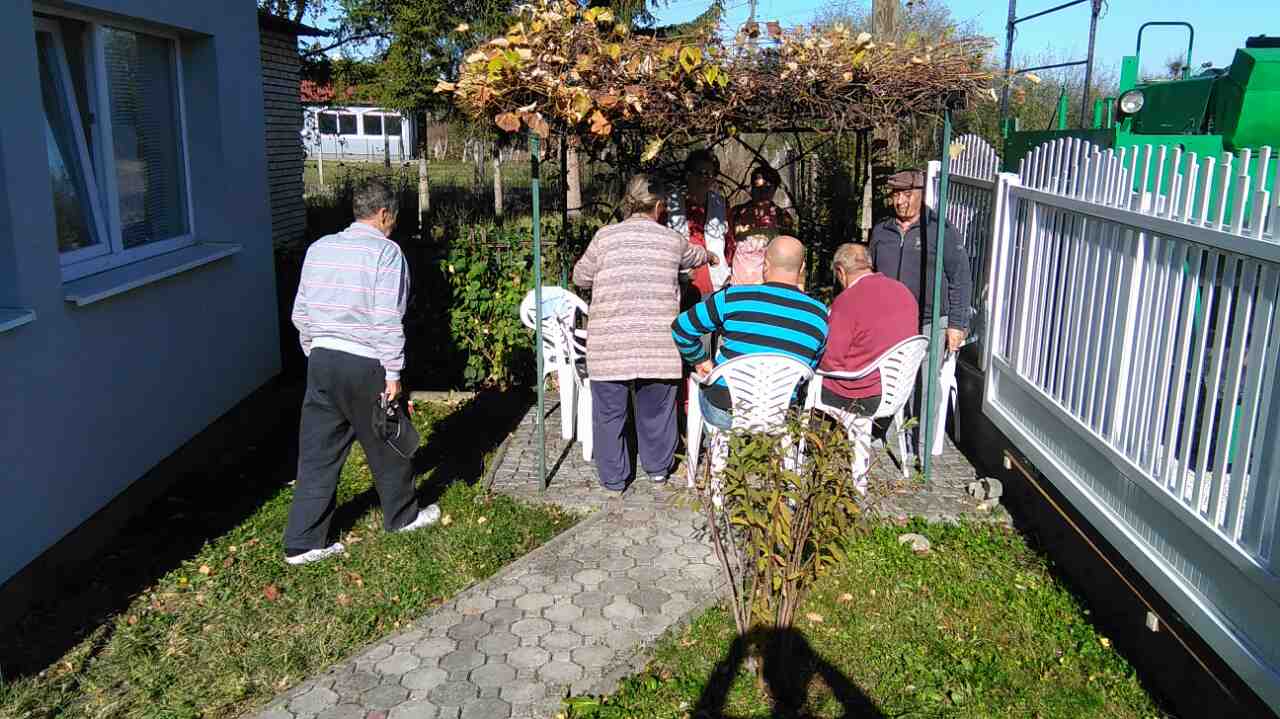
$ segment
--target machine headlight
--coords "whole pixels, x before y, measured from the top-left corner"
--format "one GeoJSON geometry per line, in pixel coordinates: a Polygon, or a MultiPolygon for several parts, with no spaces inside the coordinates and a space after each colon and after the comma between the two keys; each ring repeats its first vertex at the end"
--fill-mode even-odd
{"type": "Polygon", "coordinates": [[[1143,108],[1145,101],[1144,93],[1140,90],[1135,90],[1128,91],[1121,95],[1118,102],[1119,108],[1122,114],[1132,115],[1137,113],[1143,108]]]}

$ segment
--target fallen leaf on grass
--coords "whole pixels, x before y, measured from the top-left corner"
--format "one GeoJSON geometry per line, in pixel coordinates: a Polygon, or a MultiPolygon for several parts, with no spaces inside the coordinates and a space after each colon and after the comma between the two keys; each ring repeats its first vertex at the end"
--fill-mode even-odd
{"type": "Polygon", "coordinates": [[[338,605],[345,607],[351,605],[352,599],[346,593],[341,593],[336,596],[336,601],[338,605]]]}
{"type": "Polygon", "coordinates": [[[824,618],[822,615],[812,612],[810,612],[805,615],[807,619],[811,622],[816,623],[820,623],[824,622],[824,618]]]}
{"type": "Polygon", "coordinates": [[[272,602],[277,601],[281,595],[280,589],[275,584],[267,584],[263,590],[263,594],[266,600],[272,602]]]}
{"type": "Polygon", "coordinates": [[[452,524],[452,519],[451,515],[447,514],[440,520],[441,525],[446,527],[452,524]]]}
{"type": "Polygon", "coordinates": [[[212,570],[210,566],[206,564],[202,564],[198,570],[201,575],[208,576],[212,570]]]}
{"type": "Polygon", "coordinates": [[[482,516],[477,519],[477,524],[484,524],[488,521],[486,516],[482,516]]]}
{"type": "Polygon", "coordinates": [[[842,603],[847,603],[853,600],[853,595],[846,592],[839,597],[838,601],[842,603]]]}
{"type": "Polygon", "coordinates": [[[1105,648],[1110,648],[1112,642],[1106,637],[1100,637],[1099,641],[1101,645],[1105,648]]]}
{"type": "Polygon", "coordinates": [[[129,615],[127,618],[127,623],[132,626],[138,624],[138,617],[135,615],[129,615]]]}

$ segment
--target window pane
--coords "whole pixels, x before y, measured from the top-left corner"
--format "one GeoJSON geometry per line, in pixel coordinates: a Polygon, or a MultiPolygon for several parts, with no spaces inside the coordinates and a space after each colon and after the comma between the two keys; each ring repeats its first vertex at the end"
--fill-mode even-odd
{"type": "Polygon", "coordinates": [[[40,83],[43,101],[48,165],[52,184],[57,243],[60,252],[78,250],[98,244],[102,241],[94,230],[91,211],[88,202],[87,168],[83,167],[73,128],[68,89],[63,81],[58,49],[49,33],[36,32],[40,83]]]}
{"type": "Polygon", "coordinates": [[[323,134],[337,134],[337,115],[333,113],[325,112],[319,114],[319,131],[323,134]]]}
{"type": "Polygon", "coordinates": [[[103,41],[119,198],[122,242],[125,249],[188,233],[184,162],[172,42],[167,40],[113,28],[103,28],[103,41]]]}
{"type": "Polygon", "coordinates": [[[339,114],[340,134],[345,135],[356,135],[356,116],[353,114],[339,114]]]}
{"type": "Polygon", "coordinates": [[[382,118],[380,115],[366,114],[362,116],[363,128],[363,134],[367,136],[382,136],[382,118]]]}
{"type": "Polygon", "coordinates": [[[401,118],[398,116],[389,116],[391,115],[385,117],[385,126],[387,135],[396,136],[400,135],[401,131],[401,118]]]}

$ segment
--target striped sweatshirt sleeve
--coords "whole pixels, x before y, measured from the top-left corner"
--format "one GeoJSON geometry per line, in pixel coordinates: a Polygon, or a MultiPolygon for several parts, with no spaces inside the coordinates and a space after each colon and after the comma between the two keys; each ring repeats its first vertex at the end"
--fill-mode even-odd
{"type": "Polygon", "coordinates": [[[410,289],[410,279],[407,265],[400,247],[388,242],[379,259],[374,300],[374,317],[375,341],[373,349],[377,351],[387,380],[398,380],[405,364],[405,338],[403,325],[410,289]]]}
{"type": "Polygon", "coordinates": [[[299,334],[299,342],[304,356],[309,357],[311,350],[313,336],[312,331],[312,325],[308,310],[306,293],[307,283],[306,273],[304,271],[300,278],[298,289],[296,293],[291,318],[299,334]]]}
{"type": "Polygon", "coordinates": [[[677,316],[672,325],[673,340],[683,360],[690,365],[696,365],[709,358],[700,340],[702,336],[723,329],[726,291],[719,291],[712,294],[706,299],[677,316]]]}

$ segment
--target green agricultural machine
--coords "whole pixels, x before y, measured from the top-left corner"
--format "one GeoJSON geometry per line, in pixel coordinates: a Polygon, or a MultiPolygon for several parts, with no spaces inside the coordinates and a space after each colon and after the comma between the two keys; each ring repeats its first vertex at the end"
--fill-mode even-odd
{"type": "MultiPolygon", "coordinates": [[[[1017,122],[1006,122],[1004,157],[1006,171],[1016,171],[1019,163],[1030,151],[1047,141],[1063,137],[1078,137],[1104,148],[1123,148],[1147,145],[1168,147],[1170,162],[1174,148],[1182,148],[1184,170],[1188,153],[1220,159],[1225,151],[1237,155],[1232,175],[1242,174],[1238,163],[1242,149],[1254,151],[1246,173],[1257,180],[1258,154],[1262,146],[1270,146],[1280,156],[1280,37],[1256,36],[1248,39],[1227,68],[1207,68],[1195,76],[1191,75],[1194,28],[1186,22],[1147,22],[1139,29],[1135,54],[1122,59],[1118,97],[1095,100],[1092,109],[1092,126],[1068,129],[1066,96],[1060,98],[1056,129],[1038,131],[1017,129],[1017,122]],[[1181,78],[1143,81],[1139,77],[1143,31],[1156,25],[1185,27],[1189,36],[1181,78]]],[[[1271,189],[1272,177],[1266,177],[1267,189],[1271,189]]],[[[1166,184],[1171,173],[1165,172],[1166,184]]]]}

